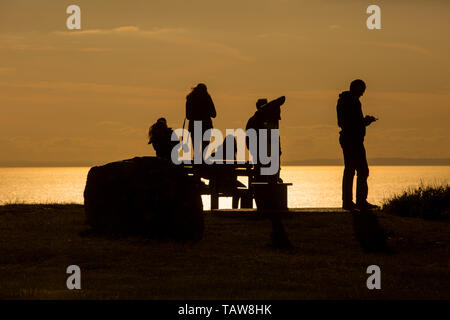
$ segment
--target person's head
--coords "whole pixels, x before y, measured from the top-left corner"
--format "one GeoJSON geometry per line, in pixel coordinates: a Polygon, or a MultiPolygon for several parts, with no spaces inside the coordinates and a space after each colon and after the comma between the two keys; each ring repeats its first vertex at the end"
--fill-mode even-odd
{"type": "Polygon", "coordinates": [[[159,124],[163,126],[167,127],[167,120],[163,117],[162,117],[157,120],[157,124],[159,124]]]}
{"type": "Polygon", "coordinates": [[[196,85],[198,86],[193,87],[191,91],[188,95],[187,97],[194,95],[203,95],[207,94],[207,88],[206,84],[202,83],[200,83],[196,85]]]}
{"type": "Polygon", "coordinates": [[[163,132],[168,128],[167,124],[167,120],[165,118],[161,117],[154,124],[150,126],[148,134],[148,138],[149,138],[148,144],[152,144],[161,134],[163,132]]]}
{"type": "Polygon", "coordinates": [[[257,110],[260,110],[262,106],[268,103],[268,100],[264,98],[260,99],[258,99],[256,103],[256,106],[257,110]]]}
{"type": "Polygon", "coordinates": [[[193,89],[200,92],[205,92],[207,91],[207,87],[206,84],[202,83],[200,83],[193,89]]]}
{"type": "Polygon", "coordinates": [[[350,85],[350,92],[354,95],[358,97],[361,97],[364,93],[366,89],[366,85],[364,81],[359,79],[355,79],[357,80],[352,81],[350,85]]]}

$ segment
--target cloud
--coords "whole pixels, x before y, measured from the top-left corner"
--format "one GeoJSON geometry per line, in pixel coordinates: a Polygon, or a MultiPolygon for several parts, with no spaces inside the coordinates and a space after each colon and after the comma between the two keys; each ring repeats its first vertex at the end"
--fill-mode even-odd
{"type": "Polygon", "coordinates": [[[131,137],[137,136],[141,136],[145,135],[146,131],[141,128],[138,128],[128,125],[122,123],[117,121],[102,121],[97,123],[97,126],[101,128],[101,130],[108,130],[110,134],[126,137],[133,136],[131,137]]]}
{"type": "Polygon", "coordinates": [[[314,101],[325,103],[328,103],[328,101],[335,101],[339,93],[339,90],[288,90],[290,91],[285,91],[285,95],[291,100],[298,100],[299,102],[314,101]]]}
{"type": "Polygon", "coordinates": [[[326,124],[315,124],[313,125],[303,125],[293,126],[289,126],[285,127],[288,129],[303,130],[324,131],[335,131],[337,127],[326,124]]]}
{"type": "Polygon", "coordinates": [[[75,31],[56,31],[52,33],[57,35],[74,37],[79,36],[104,36],[106,35],[134,37],[155,40],[178,45],[194,47],[202,47],[214,52],[222,54],[244,61],[251,61],[252,59],[244,54],[238,49],[225,44],[213,41],[204,40],[197,36],[192,31],[182,28],[156,28],[152,30],[143,30],[136,26],[123,26],[109,29],[98,29],[75,31]]]}
{"type": "Polygon", "coordinates": [[[341,27],[343,26],[339,25],[333,24],[335,25],[330,25],[329,28],[330,30],[335,31],[343,28],[341,27]]]}
{"type": "Polygon", "coordinates": [[[14,68],[4,67],[0,67],[0,75],[4,75],[9,74],[15,72],[16,69],[14,68]]]}
{"type": "Polygon", "coordinates": [[[423,47],[416,45],[407,43],[393,42],[363,42],[363,44],[366,44],[374,46],[381,47],[391,48],[404,50],[428,56],[431,56],[431,51],[423,47]]]}
{"type": "Polygon", "coordinates": [[[72,38],[79,37],[103,37],[107,36],[131,38],[158,41],[193,48],[197,48],[200,50],[230,57],[242,61],[248,62],[254,59],[242,53],[239,49],[220,42],[206,40],[191,30],[183,28],[157,28],[150,30],[145,30],[141,29],[137,26],[122,26],[108,29],[99,29],[64,31],[54,31],[49,34],[39,35],[34,34],[30,35],[0,35],[0,48],[22,51],[77,51],[89,53],[95,53],[108,52],[118,50],[117,48],[103,47],[101,45],[88,47],[73,47],[70,42],[66,45],[61,45],[60,37],[68,37],[72,38]]]}
{"type": "Polygon", "coordinates": [[[57,89],[72,92],[88,92],[121,95],[127,95],[149,97],[153,97],[157,96],[168,97],[176,95],[182,95],[185,93],[173,90],[139,86],[120,85],[95,83],[91,82],[56,82],[41,81],[37,82],[17,82],[13,83],[7,82],[0,82],[0,87],[20,88],[41,89],[57,89]]]}
{"type": "Polygon", "coordinates": [[[114,28],[106,29],[98,29],[66,31],[56,31],[52,33],[65,36],[72,36],[95,35],[128,35],[144,37],[153,38],[165,37],[169,35],[180,35],[185,34],[188,30],[181,28],[156,28],[152,30],[143,30],[136,26],[123,26],[114,28]]]}
{"type": "MultiPolygon", "coordinates": [[[[10,35],[0,35],[0,48],[19,51],[48,51],[71,52],[75,51],[86,52],[103,52],[112,50],[111,48],[89,47],[76,48],[70,47],[65,47],[58,45],[53,44],[52,39],[46,35],[43,37],[39,37],[33,34],[33,35],[24,36],[10,35]]],[[[2,74],[2,70],[11,68],[0,68],[0,74],[2,74]]]]}
{"type": "Polygon", "coordinates": [[[263,39],[271,39],[275,38],[276,39],[295,40],[304,40],[305,38],[304,36],[296,34],[285,33],[277,32],[268,32],[270,33],[265,33],[257,35],[258,38],[263,39]]]}
{"type": "Polygon", "coordinates": [[[80,48],[79,51],[84,52],[90,52],[94,53],[99,52],[106,52],[114,50],[111,48],[104,48],[92,47],[88,47],[86,48],[80,48]]]}
{"type": "Polygon", "coordinates": [[[0,94],[2,97],[2,101],[10,110],[14,106],[40,106],[48,110],[63,105],[69,108],[81,108],[86,109],[88,105],[128,107],[149,108],[156,111],[159,108],[165,108],[166,111],[171,109],[183,102],[187,91],[146,86],[138,86],[118,84],[111,84],[88,82],[49,82],[45,81],[37,82],[14,82],[0,81],[0,94]]]}

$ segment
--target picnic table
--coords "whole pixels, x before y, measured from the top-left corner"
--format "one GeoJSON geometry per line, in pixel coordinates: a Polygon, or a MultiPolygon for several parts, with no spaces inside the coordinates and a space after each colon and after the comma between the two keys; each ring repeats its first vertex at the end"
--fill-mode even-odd
{"type": "Polygon", "coordinates": [[[205,164],[181,164],[189,175],[195,176],[209,180],[208,185],[203,184],[201,190],[201,194],[206,194],[211,196],[211,210],[219,209],[219,197],[233,197],[232,208],[237,210],[240,199],[241,208],[253,208],[253,200],[258,197],[258,209],[272,208],[283,209],[287,209],[287,202],[288,196],[287,187],[293,183],[271,183],[255,181],[255,166],[249,162],[240,163],[234,160],[228,160],[221,163],[205,164]],[[247,186],[236,179],[240,176],[247,177],[247,186]]]}

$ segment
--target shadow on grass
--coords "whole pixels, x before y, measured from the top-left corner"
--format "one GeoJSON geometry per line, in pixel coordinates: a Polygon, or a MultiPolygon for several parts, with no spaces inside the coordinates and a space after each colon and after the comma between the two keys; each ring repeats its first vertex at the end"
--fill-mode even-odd
{"type": "Polygon", "coordinates": [[[395,253],[387,246],[387,235],[384,229],[380,225],[375,213],[370,210],[365,210],[361,211],[355,211],[352,213],[354,233],[357,240],[364,251],[370,253],[395,253]]]}

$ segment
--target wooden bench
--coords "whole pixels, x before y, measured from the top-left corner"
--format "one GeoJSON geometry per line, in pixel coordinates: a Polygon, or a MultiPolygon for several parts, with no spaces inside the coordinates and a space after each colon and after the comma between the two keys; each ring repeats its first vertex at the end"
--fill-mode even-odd
{"type": "Polygon", "coordinates": [[[241,201],[241,208],[253,208],[253,195],[252,190],[248,188],[237,180],[237,176],[244,176],[248,177],[248,186],[250,186],[251,180],[253,173],[253,165],[248,162],[244,163],[239,163],[236,161],[225,161],[228,163],[215,163],[210,165],[204,164],[182,164],[182,165],[188,174],[200,177],[208,180],[210,182],[201,190],[201,194],[206,194],[211,195],[211,210],[218,209],[219,197],[233,197],[233,208],[238,208],[239,198],[241,201]]]}
{"type": "Polygon", "coordinates": [[[287,208],[287,200],[288,196],[287,187],[293,183],[282,183],[270,184],[266,182],[254,182],[253,178],[255,175],[255,169],[254,165],[248,162],[244,163],[239,163],[236,161],[224,161],[224,163],[214,163],[210,165],[204,164],[181,164],[188,174],[200,177],[209,180],[209,183],[201,190],[201,194],[206,194],[211,196],[211,210],[219,209],[219,197],[233,197],[232,208],[234,209],[238,208],[239,200],[241,204],[241,208],[253,208],[253,202],[256,192],[262,196],[263,201],[259,201],[259,209],[273,207],[276,201],[278,208],[287,208]],[[240,176],[244,176],[248,178],[248,182],[247,187],[236,180],[240,176]],[[227,178],[229,183],[234,180],[238,182],[234,185],[226,183],[227,178]]]}

